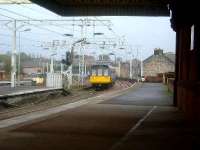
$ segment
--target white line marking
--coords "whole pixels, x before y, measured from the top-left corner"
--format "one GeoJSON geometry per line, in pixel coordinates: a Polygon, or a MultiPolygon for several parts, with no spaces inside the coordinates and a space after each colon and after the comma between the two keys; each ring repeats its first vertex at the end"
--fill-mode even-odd
{"type": "Polygon", "coordinates": [[[55,114],[71,109],[84,105],[90,102],[92,98],[96,98],[97,97],[93,97],[91,98],[90,98],[82,100],[72,103],[71,103],[64,105],[52,108],[45,110],[34,112],[23,115],[16,117],[12,117],[14,118],[7,119],[0,121],[0,129],[3,128],[8,127],[22,123],[30,121],[36,119],[44,117],[55,114]]]}
{"type": "Polygon", "coordinates": [[[110,150],[115,150],[121,146],[122,144],[123,146],[123,143],[129,139],[129,138],[138,127],[147,119],[150,115],[157,107],[158,106],[153,106],[152,109],[149,110],[146,115],[142,118],[128,131],[119,141],[120,142],[115,143],[111,148],[110,150]]]}
{"type": "MultiPolygon", "coordinates": [[[[0,121],[0,129],[12,126],[26,122],[36,119],[49,116],[55,114],[71,109],[82,106],[83,105],[87,104],[91,102],[92,103],[98,103],[105,100],[110,99],[114,97],[116,97],[124,93],[120,93],[119,95],[119,91],[114,91],[114,92],[106,94],[99,95],[94,97],[92,97],[75,102],[59,106],[45,110],[43,110],[26,114],[19,116],[3,120],[0,121]],[[98,99],[98,98],[102,98],[103,99],[98,99]]],[[[131,87],[121,90],[120,91],[120,92],[125,91],[130,88],[134,86],[135,85],[134,83],[131,87]]]]}

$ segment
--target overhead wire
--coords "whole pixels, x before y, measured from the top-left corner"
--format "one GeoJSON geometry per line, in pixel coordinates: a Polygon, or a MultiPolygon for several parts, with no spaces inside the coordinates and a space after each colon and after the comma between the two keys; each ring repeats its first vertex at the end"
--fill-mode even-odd
{"type": "MultiPolygon", "coordinates": [[[[28,38],[22,38],[22,39],[30,41],[31,39],[31,41],[40,42],[45,42],[43,41],[39,41],[28,38]]],[[[13,36],[9,34],[4,34],[0,33],[0,36],[4,37],[13,36]]],[[[11,45],[12,44],[8,44],[2,43],[4,44],[0,44],[0,46],[3,45],[5,45],[6,47],[6,45],[10,47],[11,45]]],[[[42,47],[37,45],[32,44],[30,45],[36,47],[42,47]]],[[[31,44],[25,44],[27,46],[31,44]]],[[[17,38],[19,38],[18,36],[17,38]]]]}
{"type": "MultiPolygon", "coordinates": [[[[53,30],[39,26],[35,24],[32,24],[29,22],[24,21],[24,23],[28,24],[41,29],[44,30],[46,30],[53,33],[63,36],[64,35],[59,32],[57,32],[53,30]]],[[[26,18],[31,20],[30,21],[35,19],[18,13],[7,9],[1,8],[0,7],[1,10],[6,11],[13,14],[26,18]]],[[[0,15],[1,15],[8,18],[12,19],[17,20],[17,19],[4,15],[0,13],[0,15]]],[[[57,25],[56,27],[58,27],[57,25]]]]}
{"type": "MultiPolygon", "coordinates": [[[[0,9],[4,9],[5,11],[9,11],[10,13],[14,13],[19,16],[23,16],[21,17],[27,18],[31,20],[35,20],[36,19],[23,15],[18,13],[7,9],[1,8],[0,9]]],[[[30,10],[35,13],[38,13],[39,15],[39,12],[29,7],[19,4],[16,6],[21,6],[22,7],[30,10]]],[[[59,26],[56,24],[51,23],[50,25],[49,23],[49,25],[57,27],[57,28],[66,29],[66,27],[59,26]]],[[[72,30],[71,28],[67,28],[67,29],[72,30]]]]}
{"type": "Polygon", "coordinates": [[[120,37],[115,31],[106,24],[99,19],[100,18],[95,17],[94,18],[100,22],[105,26],[109,29],[108,30],[114,34],[116,35],[114,36],[120,37]]]}
{"type": "MultiPolygon", "coordinates": [[[[60,35],[64,36],[63,35],[63,34],[60,33],[53,30],[51,30],[47,28],[42,27],[35,24],[31,23],[27,21],[24,21],[24,23],[28,24],[43,30],[47,30],[47,31],[60,35]]],[[[11,10],[6,9],[2,8],[0,8],[1,10],[6,11],[13,14],[29,19],[32,20],[35,19],[18,13],[11,10]]],[[[109,25],[106,24],[101,20],[96,17],[95,16],[95,20],[99,21],[100,22],[105,26],[108,27],[109,31],[110,31],[114,34],[116,35],[114,36],[121,37],[115,33],[109,26],[109,25]]],[[[8,18],[12,19],[16,19],[2,14],[0,14],[1,15],[8,18]]],[[[61,28],[63,28],[57,25],[51,24],[49,25],[55,26],[61,28]]],[[[23,7],[26,8],[28,8],[22,5],[18,5],[23,7]]],[[[35,10],[30,10],[33,11],[35,12],[35,10]]],[[[103,36],[107,37],[106,35],[103,36]]],[[[29,7],[28,9],[30,9],[29,7]]]]}
{"type": "Polygon", "coordinates": [[[112,28],[109,28],[111,27],[103,22],[103,21],[96,17],[93,17],[100,22],[102,24],[107,27],[109,31],[115,35],[115,38],[116,36],[118,40],[119,40],[120,42],[121,38],[112,28]]]}
{"type": "MultiPolygon", "coordinates": [[[[17,5],[27,9],[31,10],[32,12],[40,14],[38,11],[32,8],[25,6],[21,4],[19,4],[17,5]]],[[[58,26],[55,24],[51,24],[53,23],[49,24],[52,25],[56,27],[62,28],[63,29],[67,29],[64,27],[58,26]]],[[[68,29],[72,30],[69,28],[68,28],[68,29]]],[[[59,17],[58,14],[57,16],[59,17]]]]}
{"type": "Polygon", "coordinates": [[[13,20],[16,19],[11,17],[0,13],[1,16],[8,18],[12,20],[13,20]]]}
{"type": "MultiPolygon", "coordinates": [[[[29,38],[21,37],[22,39],[30,41],[40,42],[44,42],[45,41],[40,41],[33,39],[29,38]]],[[[8,37],[8,36],[12,37],[12,35],[8,34],[4,34],[0,33],[0,36],[8,37]]],[[[19,38],[18,35],[17,38],[19,38]]]]}

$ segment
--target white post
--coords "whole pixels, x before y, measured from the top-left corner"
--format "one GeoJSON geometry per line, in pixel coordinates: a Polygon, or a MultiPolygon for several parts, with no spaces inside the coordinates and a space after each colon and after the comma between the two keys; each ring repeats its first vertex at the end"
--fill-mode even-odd
{"type": "Polygon", "coordinates": [[[13,27],[13,46],[12,50],[11,63],[11,87],[15,87],[16,85],[16,20],[14,20],[13,27]]]}
{"type": "Polygon", "coordinates": [[[130,79],[132,79],[132,57],[130,60],[130,79]]]}
{"type": "Polygon", "coordinates": [[[78,58],[79,62],[79,69],[78,82],[78,87],[80,84],[80,82],[81,70],[80,57],[80,53],[79,55],[79,60],[78,58]]]}
{"type": "MultiPolygon", "coordinates": [[[[140,69],[140,73],[141,71],[140,77],[141,75],[141,79],[142,81],[143,71],[143,64],[142,57],[142,53],[140,53],[140,66],[141,64],[140,69]]],[[[141,51],[141,50],[140,49],[140,51],[141,51]]]]}
{"type": "Polygon", "coordinates": [[[20,87],[20,70],[21,60],[20,56],[21,50],[21,45],[20,40],[21,36],[20,38],[20,31],[19,33],[19,45],[18,58],[18,84],[20,87]]]}
{"type": "Polygon", "coordinates": [[[138,47],[137,49],[137,55],[138,59],[137,66],[137,82],[139,82],[139,73],[140,69],[141,69],[139,65],[140,65],[139,62],[140,64],[139,60],[139,56],[138,47]]]}
{"type": "Polygon", "coordinates": [[[119,59],[119,67],[118,65],[119,69],[119,79],[121,76],[121,63],[119,59]]]}
{"type": "MultiPolygon", "coordinates": [[[[73,83],[72,79],[73,81],[73,66],[74,52],[74,48],[75,44],[73,42],[71,49],[71,50],[72,64],[70,65],[69,70],[70,70],[68,78],[69,82],[68,83],[68,89],[71,88],[71,87],[73,83]]],[[[74,34],[74,31],[73,32],[74,34]]]]}
{"type": "Polygon", "coordinates": [[[83,51],[82,60],[82,66],[81,71],[82,69],[81,79],[81,83],[83,87],[84,81],[84,72],[85,58],[84,53],[83,51]]]}
{"type": "MultiPolygon", "coordinates": [[[[81,84],[83,87],[83,82],[84,68],[84,47],[81,43],[82,52],[82,56],[81,67],[81,84]]],[[[84,36],[84,23],[82,19],[81,32],[81,38],[85,37],[84,36]]]]}
{"type": "Polygon", "coordinates": [[[69,70],[70,72],[68,77],[69,81],[68,86],[68,90],[72,85],[72,76],[73,78],[72,69],[72,64],[69,68],[69,70]]]}
{"type": "Polygon", "coordinates": [[[141,59],[141,78],[143,75],[143,61],[141,59]]]}

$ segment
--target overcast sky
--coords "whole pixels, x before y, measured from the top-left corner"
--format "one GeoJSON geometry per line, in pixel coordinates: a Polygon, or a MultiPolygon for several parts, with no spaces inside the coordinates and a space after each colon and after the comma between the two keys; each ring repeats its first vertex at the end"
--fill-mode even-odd
{"type": "MultiPolygon", "coordinates": [[[[164,52],[175,52],[175,32],[171,29],[170,24],[169,17],[127,17],[125,16],[113,17],[97,17],[100,19],[111,20],[112,24],[111,29],[117,34],[114,34],[108,30],[108,28],[104,26],[100,27],[96,27],[96,31],[105,33],[101,38],[114,38],[118,36],[124,36],[129,46],[132,46],[132,55],[135,57],[139,55],[144,59],[150,56],[153,52],[153,48],[159,48],[164,49],[164,52]]],[[[24,52],[31,53],[40,54],[48,57],[50,54],[48,50],[45,50],[38,46],[43,42],[50,42],[53,40],[58,40],[62,41],[65,40],[70,41],[69,37],[67,38],[54,33],[47,30],[46,31],[31,25],[27,25],[18,31],[24,30],[30,27],[31,31],[21,33],[21,51],[26,51],[24,52]]],[[[26,19],[25,16],[36,19],[71,19],[69,18],[63,18],[47,10],[36,5],[30,4],[32,5],[0,5],[0,19],[5,20],[13,18],[20,19],[26,19]],[[24,15],[19,17],[19,14],[24,15]],[[12,13],[16,12],[17,14],[12,13]]],[[[0,53],[4,53],[11,50],[12,38],[12,31],[6,25],[6,24],[11,27],[9,22],[1,21],[0,24],[1,25],[0,32],[0,53]]],[[[98,54],[104,53],[108,53],[112,51],[116,53],[116,55],[125,58],[130,57],[130,52],[128,57],[127,56],[128,50],[119,50],[106,48],[103,50],[98,47],[94,46],[89,46],[91,47],[86,47],[85,54],[91,53],[95,51],[98,54]]],[[[57,32],[61,34],[66,33],[72,33],[72,27],[66,27],[66,29],[48,25],[50,26],[41,26],[42,28],[46,28],[57,32]]],[[[58,58],[65,53],[66,49],[57,48],[58,58]]],[[[78,26],[75,30],[76,37],[80,37],[80,29],[78,26]]],[[[89,28],[87,30],[87,36],[91,37],[90,33],[91,33],[93,29],[89,28]]],[[[90,17],[91,19],[95,19],[94,17],[90,17]]],[[[17,25],[20,26],[20,24],[17,25]]]]}

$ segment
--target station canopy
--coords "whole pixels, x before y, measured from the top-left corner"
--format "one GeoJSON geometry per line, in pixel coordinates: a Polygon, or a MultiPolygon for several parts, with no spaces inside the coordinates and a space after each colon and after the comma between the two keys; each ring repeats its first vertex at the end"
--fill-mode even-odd
{"type": "Polygon", "coordinates": [[[54,12],[60,15],[65,16],[134,16],[169,16],[169,12],[168,5],[170,0],[47,0],[49,1],[43,0],[0,0],[0,4],[30,4],[31,2],[37,4],[54,12]]]}

